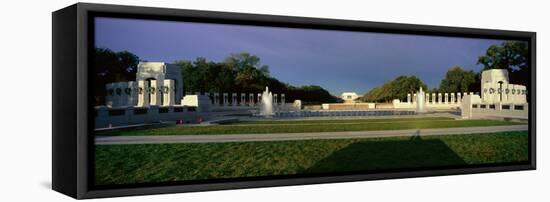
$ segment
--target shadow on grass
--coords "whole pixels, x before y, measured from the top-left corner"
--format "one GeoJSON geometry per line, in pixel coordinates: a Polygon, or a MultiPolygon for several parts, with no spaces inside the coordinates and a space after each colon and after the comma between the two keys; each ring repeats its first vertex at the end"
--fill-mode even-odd
{"type": "Polygon", "coordinates": [[[308,173],[347,172],[360,171],[378,171],[388,169],[398,169],[461,165],[468,164],[443,142],[441,140],[433,139],[425,140],[420,138],[420,136],[412,136],[409,140],[375,141],[366,141],[353,143],[346,147],[319,161],[311,167],[303,172],[308,173]]]}

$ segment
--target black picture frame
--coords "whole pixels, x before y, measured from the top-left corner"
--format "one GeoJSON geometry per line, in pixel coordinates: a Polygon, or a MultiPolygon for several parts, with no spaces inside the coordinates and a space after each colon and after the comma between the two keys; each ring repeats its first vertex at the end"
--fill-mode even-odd
{"type": "Polygon", "coordinates": [[[371,180],[448,175],[527,170],[536,170],[536,32],[529,32],[434,26],[406,24],[327,19],[219,12],[161,8],[141,7],[82,3],[78,3],[52,13],[52,73],[53,77],[52,114],[52,189],[77,199],[122,196],[171,193],[263,187],[371,180]],[[90,183],[93,176],[93,134],[93,107],[88,104],[92,102],[92,75],[89,65],[90,51],[93,45],[90,29],[93,23],[92,16],[105,15],[116,17],[156,19],[163,20],[180,20],[232,24],[289,27],[319,29],[391,33],[401,33],[419,35],[446,36],[497,39],[524,40],[529,43],[531,72],[529,95],[529,162],[518,164],[496,164],[475,166],[463,168],[440,168],[404,171],[400,170],[381,173],[365,173],[325,176],[312,176],[285,178],[263,178],[238,181],[220,181],[197,184],[165,184],[129,187],[118,187],[98,189],[90,183]]]}

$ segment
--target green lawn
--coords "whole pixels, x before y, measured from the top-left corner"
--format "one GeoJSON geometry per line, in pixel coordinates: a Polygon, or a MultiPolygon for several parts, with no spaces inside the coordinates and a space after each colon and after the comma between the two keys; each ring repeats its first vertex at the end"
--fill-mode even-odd
{"type": "Polygon", "coordinates": [[[528,161],[528,132],[524,131],[486,134],[454,135],[446,136],[431,136],[413,139],[401,137],[362,139],[317,140],[267,142],[219,143],[127,145],[96,145],[96,155],[95,164],[96,184],[100,185],[173,181],[280,175],[375,170],[397,168],[411,168],[437,166],[511,162],[528,161]]]}
{"type": "Polygon", "coordinates": [[[297,121],[267,121],[241,122],[230,124],[207,126],[176,126],[160,128],[144,129],[108,132],[99,132],[95,134],[101,136],[114,135],[186,135],[209,134],[237,134],[266,133],[287,133],[310,132],[326,132],[349,131],[389,130],[408,129],[440,128],[461,127],[491,126],[521,124],[515,122],[495,120],[456,120],[448,118],[403,118],[401,119],[364,119],[346,120],[342,119],[338,120],[319,120],[297,121]]]}

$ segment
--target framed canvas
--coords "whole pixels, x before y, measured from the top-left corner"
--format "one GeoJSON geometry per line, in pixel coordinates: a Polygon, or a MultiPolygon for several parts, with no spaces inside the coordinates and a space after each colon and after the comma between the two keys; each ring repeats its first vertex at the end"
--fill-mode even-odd
{"type": "Polygon", "coordinates": [[[532,32],[479,29],[296,17],[79,3],[53,12],[53,189],[75,198],[90,198],[323,183],[525,170],[535,170],[536,76],[536,34],[532,32]]]}

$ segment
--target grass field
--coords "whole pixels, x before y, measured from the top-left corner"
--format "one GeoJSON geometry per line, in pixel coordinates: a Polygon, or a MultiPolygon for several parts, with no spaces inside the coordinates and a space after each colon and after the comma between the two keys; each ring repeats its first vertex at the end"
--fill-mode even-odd
{"type": "Polygon", "coordinates": [[[176,126],[160,128],[131,130],[122,131],[100,132],[95,134],[99,136],[124,135],[186,135],[209,134],[232,134],[271,133],[287,133],[310,132],[321,132],[354,131],[387,130],[412,129],[439,128],[462,127],[489,126],[509,125],[520,124],[515,122],[495,120],[456,120],[449,118],[413,118],[391,119],[379,119],[329,120],[275,121],[254,121],[208,126],[176,126]]]}
{"type": "Polygon", "coordinates": [[[288,141],[274,142],[214,143],[186,144],[113,145],[96,145],[95,172],[97,185],[159,182],[223,178],[320,173],[374,170],[398,168],[412,168],[438,166],[528,161],[528,132],[524,131],[486,134],[478,134],[447,136],[432,136],[413,139],[401,137],[362,139],[288,141]]]}

